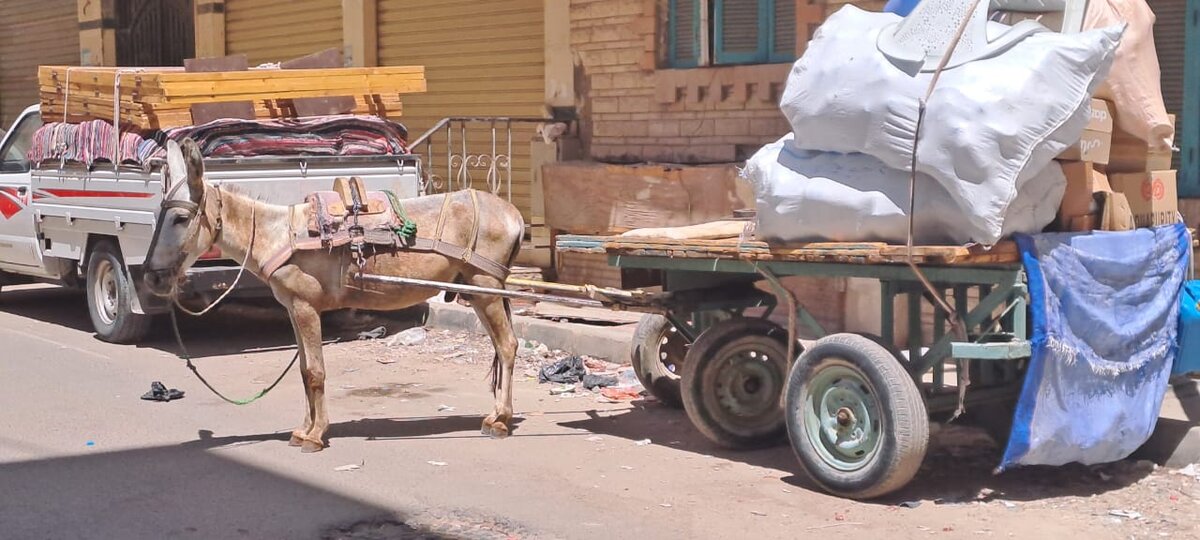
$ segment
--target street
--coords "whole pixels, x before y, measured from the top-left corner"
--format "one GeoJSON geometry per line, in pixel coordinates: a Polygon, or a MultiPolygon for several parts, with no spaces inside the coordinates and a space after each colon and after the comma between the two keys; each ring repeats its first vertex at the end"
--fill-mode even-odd
{"type": "MultiPolygon", "coordinates": [[[[244,408],[226,404],[208,392],[184,366],[164,325],[145,346],[114,346],[94,339],[81,293],[34,286],[3,290],[0,306],[0,537],[11,539],[57,538],[812,538],[847,535],[892,538],[1200,538],[1200,481],[1131,461],[1100,467],[1033,468],[992,476],[999,452],[981,432],[958,427],[941,429],[916,481],[899,493],[879,501],[855,502],[823,494],[811,486],[786,446],[751,452],[730,452],[714,447],[693,429],[684,413],[647,400],[602,404],[591,394],[559,398],[525,374],[542,360],[525,356],[518,361],[515,400],[519,421],[511,438],[495,441],[479,435],[480,418],[492,408],[486,378],[492,352],[486,338],[433,330],[419,345],[389,347],[381,341],[352,341],[364,327],[325,331],[326,339],[349,338],[326,347],[331,422],[329,449],[312,455],[287,446],[288,434],[301,419],[304,405],[299,373],[292,372],[274,392],[244,408]],[[187,392],[182,400],[162,403],[139,400],[154,380],[187,392]]],[[[185,321],[184,336],[200,370],[219,388],[238,398],[250,395],[275,378],[293,354],[292,331],[279,315],[225,311],[200,321],[185,321]]]]}

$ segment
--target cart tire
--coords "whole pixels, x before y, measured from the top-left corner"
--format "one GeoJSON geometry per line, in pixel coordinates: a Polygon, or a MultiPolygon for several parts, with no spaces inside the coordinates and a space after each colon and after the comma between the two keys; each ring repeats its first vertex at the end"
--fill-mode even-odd
{"type": "Polygon", "coordinates": [[[929,438],[929,420],[921,393],[905,369],[892,353],[876,342],[856,334],[836,334],[819,340],[801,356],[791,370],[787,386],[785,410],[789,439],[801,465],[813,480],[830,493],[854,499],[868,499],[888,494],[906,485],[916,474],[925,456],[929,438]]]}
{"type": "Polygon", "coordinates": [[[647,314],[642,317],[635,331],[631,353],[631,362],[635,374],[647,391],[665,405],[675,408],[683,407],[680,388],[681,371],[689,345],[686,339],[665,316],[654,314],[647,314]]]}
{"type": "Polygon", "coordinates": [[[136,293],[135,285],[121,257],[119,248],[111,241],[101,241],[95,245],[88,259],[86,282],[86,293],[90,317],[97,335],[101,340],[113,343],[130,344],[139,342],[149,334],[153,320],[151,316],[134,313],[132,307],[133,297],[136,293]]]}
{"type": "Polygon", "coordinates": [[[780,404],[787,377],[787,333],[777,325],[765,320],[739,318],[719,322],[705,330],[687,352],[681,382],[683,405],[691,421],[702,434],[718,445],[733,449],[755,449],[782,442],[786,429],[780,404]]]}

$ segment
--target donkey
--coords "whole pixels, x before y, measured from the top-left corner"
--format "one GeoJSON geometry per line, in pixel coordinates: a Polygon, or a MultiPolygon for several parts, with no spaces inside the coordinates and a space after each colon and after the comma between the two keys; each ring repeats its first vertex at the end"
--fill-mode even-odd
{"type": "MultiPolygon", "coordinates": [[[[302,426],[292,432],[289,444],[307,453],[323,450],[329,422],[324,393],[326,373],[322,351],[321,313],[338,309],[398,310],[418,304],[437,294],[433,289],[393,285],[374,285],[369,289],[353,286],[358,266],[351,259],[348,247],[296,251],[271,272],[263,272],[267,258],[289,248],[291,231],[306,230],[308,203],[290,207],[268,204],[204,180],[203,156],[195,142],[186,138],[181,145],[169,140],[164,204],[144,268],[144,281],[150,291],[161,296],[173,296],[187,269],[203,254],[216,246],[225,256],[246,261],[246,268],[268,284],[275,298],[286,308],[296,337],[307,406],[302,426]]],[[[491,194],[462,191],[403,200],[404,210],[421,231],[430,231],[438,224],[443,242],[459,246],[474,246],[474,253],[510,267],[517,253],[524,226],[521,214],[511,203],[491,194]]],[[[508,301],[495,296],[471,296],[471,305],[486,328],[495,350],[491,378],[495,409],[482,422],[482,433],[496,438],[508,436],[513,413],[512,400],[513,370],[517,347],[508,301]]],[[[504,288],[503,280],[464,261],[435,252],[389,249],[368,255],[372,274],[504,288]]]]}

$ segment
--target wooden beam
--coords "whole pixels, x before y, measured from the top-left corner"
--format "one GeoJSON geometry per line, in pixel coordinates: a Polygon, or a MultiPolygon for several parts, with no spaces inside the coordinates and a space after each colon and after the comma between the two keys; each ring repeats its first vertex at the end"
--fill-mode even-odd
{"type": "Polygon", "coordinates": [[[343,57],[346,67],[370,67],[378,65],[378,33],[377,0],[342,0],[343,34],[343,57]]]}
{"type": "Polygon", "coordinates": [[[225,6],[225,0],[195,0],[195,54],[197,58],[216,57],[226,57],[225,6]]]}
{"type": "Polygon", "coordinates": [[[79,23],[80,53],[80,66],[113,66],[117,64],[116,45],[116,0],[77,0],[77,19],[79,23]]]}
{"type": "Polygon", "coordinates": [[[570,3],[559,0],[544,0],[544,70],[545,102],[548,107],[575,107],[574,68],[570,42],[570,3]]]}

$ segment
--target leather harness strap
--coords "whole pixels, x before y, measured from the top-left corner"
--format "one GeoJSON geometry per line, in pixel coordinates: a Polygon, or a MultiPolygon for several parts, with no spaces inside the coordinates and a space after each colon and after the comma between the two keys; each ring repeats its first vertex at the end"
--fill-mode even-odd
{"type": "Polygon", "coordinates": [[[296,252],[320,249],[331,249],[349,244],[357,238],[371,245],[391,246],[403,251],[426,252],[437,253],[446,257],[459,260],[503,281],[509,276],[508,266],[475,253],[480,222],[479,216],[478,193],[474,190],[470,190],[473,209],[472,229],[467,248],[442,241],[442,235],[451,200],[451,194],[446,194],[433,239],[417,236],[410,239],[400,239],[390,230],[371,230],[363,231],[360,236],[354,235],[347,229],[328,235],[305,238],[298,238],[292,234],[289,244],[264,261],[262,271],[264,279],[268,279],[288,262],[296,252]]]}

